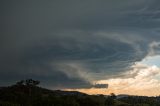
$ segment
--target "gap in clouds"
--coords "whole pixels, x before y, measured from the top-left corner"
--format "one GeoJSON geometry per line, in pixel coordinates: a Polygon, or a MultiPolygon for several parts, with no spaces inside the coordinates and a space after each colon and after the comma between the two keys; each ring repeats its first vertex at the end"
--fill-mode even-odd
{"type": "Polygon", "coordinates": [[[135,95],[152,96],[158,96],[160,92],[159,87],[160,89],[160,67],[155,64],[158,64],[160,59],[156,57],[159,57],[159,54],[158,56],[148,57],[147,57],[141,61],[136,63],[130,67],[132,67],[132,69],[127,71],[124,74],[123,72],[121,77],[106,79],[108,80],[99,80],[94,82],[94,83],[99,84],[108,84],[108,88],[106,89],[103,88],[103,89],[92,88],[88,89],[66,89],[70,91],[74,90],[79,91],[86,93],[93,94],[105,94],[107,95],[113,92],[117,94],[124,94],[135,95]]]}

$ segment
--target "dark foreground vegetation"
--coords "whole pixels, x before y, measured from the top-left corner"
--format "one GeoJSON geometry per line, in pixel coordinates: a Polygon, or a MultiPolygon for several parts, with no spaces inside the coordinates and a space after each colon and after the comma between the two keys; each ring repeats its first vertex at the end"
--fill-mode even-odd
{"type": "Polygon", "coordinates": [[[129,96],[119,97],[112,93],[110,96],[98,95],[89,95],[82,93],[73,91],[69,91],[51,90],[46,89],[36,86],[41,82],[30,79],[26,80],[23,80],[18,82],[14,85],[7,87],[1,87],[0,90],[0,106],[160,106],[160,97],[154,97],[134,96],[129,96]]]}

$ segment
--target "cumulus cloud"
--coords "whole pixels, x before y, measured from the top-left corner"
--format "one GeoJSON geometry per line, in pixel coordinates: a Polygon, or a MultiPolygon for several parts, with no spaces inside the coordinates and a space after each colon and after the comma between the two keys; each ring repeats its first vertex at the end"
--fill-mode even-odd
{"type": "Polygon", "coordinates": [[[129,75],[131,77],[124,78],[126,77],[120,78],[116,78],[105,80],[98,81],[98,83],[103,84],[107,83],[111,86],[109,86],[109,90],[115,91],[117,93],[127,93],[137,95],[158,95],[159,91],[158,89],[160,86],[160,81],[156,78],[160,77],[160,68],[156,66],[149,66],[142,64],[135,64],[133,70],[131,70],[124,74],[127,76],[129,75]],[[151,91],[149,92],[147,94],[147,91],[151,91]]]}

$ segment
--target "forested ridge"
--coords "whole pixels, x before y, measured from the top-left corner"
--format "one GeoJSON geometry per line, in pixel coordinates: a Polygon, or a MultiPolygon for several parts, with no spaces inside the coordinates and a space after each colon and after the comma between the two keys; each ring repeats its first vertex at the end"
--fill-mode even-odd
{"type": "Polygon", "coordinates": [[[5,87],[0,87],[0,106],[160,106],[160,98],[159,96],[155,97],[137,96],[127,96],[121,97],[117,96],[113,93],[110,93],[112,94],[107,96],[105,95],[88,95],[80,92],[72,91],[51,90],[46,89],[38,86],[38,85],[40,82],[35,80],[29,79],[25,80],[22,80],[11,86],[5,87]]]}

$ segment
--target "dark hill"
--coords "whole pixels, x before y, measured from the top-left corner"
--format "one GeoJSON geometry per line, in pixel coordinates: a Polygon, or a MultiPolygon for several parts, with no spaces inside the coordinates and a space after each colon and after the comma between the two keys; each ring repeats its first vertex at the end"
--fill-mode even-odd
{"type": "Polygon", "coordinates": [[[1,103],[3,101],[8,102],[17,103],[17,102],[21,104],[25,103],[27,104],[35,100],[39,100],[52,97],[59,98],[57,97],[68,96],[87,96],[87,94],[82,93],[75,91],[68,91],[54,90],[50,90],[36,86],[28,85],[30,86],[26,85],[12,85],[14,86],[4,87],[0,87],[0,99],[1,103]]]}
{"type": "Polygon", "coordinates": [[[68,91],[54,90],[50,90],[37,86],[39,83],[36,84],[34,80],[30,79],[29,80],[23,81],[18,82],[14,85],[6,87],[0,87],[0,106],[14,106],[18,105],[23,106],[51,106],[51,104],[61,104],[65,101],[63,99],[67,97],[84,97],[89,95],[75,91],[68,91]]]}
{"type": "Polygon", "coordinates": [[[108,96],[100,95],[88,95],[80,92],[72,91],[51,90],[50,90],[37,86],[40,83],[37,81],[35,81],[31,79],[27,80],[18,82],[14,85],[6,87],[0,87],[0,106],[160,106],[160,97],[156,97],[136,96],[131,96],[127,95],[117,96],[116,95],[112,93],[112,94],[108,96]]]}
{"type": "MultiPolygon", "coordinates": [[[[53,90],[49,90],[41,87],[35,86],[19,85],[12,85],[14,86],[4,87],[0,87],[0,95],[4,95],[2,96],[12,94],[16,94],[16,96],[24,95],[27,96],[34,96],[38,95],[45,96],[49,95],[47,96],[52,95],[57,96],[70,95],[74,95],[83,96],[87,95],[87,94],[76,91],[69,91],[53,90]]],[[[0,99],[2,99],[1,96],[0,99]]]]}

